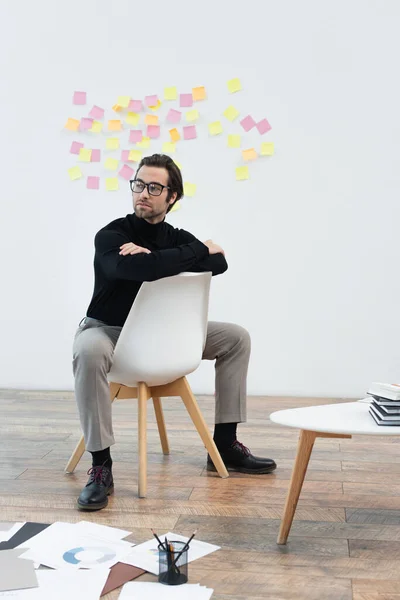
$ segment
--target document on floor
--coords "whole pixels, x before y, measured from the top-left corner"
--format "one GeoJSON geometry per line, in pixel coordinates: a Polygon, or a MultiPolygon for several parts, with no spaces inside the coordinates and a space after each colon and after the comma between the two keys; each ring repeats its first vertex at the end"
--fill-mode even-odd
{"type": "Polygon", "coordinates": [[[186,584],[174,586],[170,586],[159,583],[143,582],[131,582],[124,585],[119,596],[119,600],[189,600],[210,600],[214,590],[197,584],[186,584]]]}
{"type": "Polygon", "coordinates": [[[11,523],[4,522],[0,522],[0,542],[4,542],[7,541],[25,525],[25,522],[11,523]]]}
{"type": "MultiPolygon", "coordinates": [[[[157,539],[153,538],[148,541],[134,547],[129,554],[120,561],[143,569],[156,575],[159,573],[158,544],[157,539]]],[[[205,556],[219,549],[221,547],[194,539],[190,543],[188,554],[188,563],[205,556]]],[[[187,542],[189,538],[171,532],[158,536],[163,543],[165,536],[170,542],[177,541],[187,542]]]]}
{"type": "Polygon", "coordinates": [[[33,562],[29,560],[21,559],[19,557],[24,551],[22,548],[18,549],[0,550],[0,591],[20,590],[21,589],[38,587],[38,583],[33,562]]]}

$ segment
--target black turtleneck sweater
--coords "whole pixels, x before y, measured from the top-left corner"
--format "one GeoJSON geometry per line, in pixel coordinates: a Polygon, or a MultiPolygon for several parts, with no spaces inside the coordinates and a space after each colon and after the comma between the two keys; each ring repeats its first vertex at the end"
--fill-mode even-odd
{"type": "Polygon", "coordinates": [[[222,253],[210,255],[207,246],[185,230],[175,228],[165,221],[154,225],[137,217],[134,213],[113,221],[98,232],[95,237],[95,250],[94,265],[95,279],[93,296],[87,311],[87,316],[100,320],[112,326],[123,326],[135,298],[143,282],[157,280],[161,278],[176,275],[184,271],[199,272],[211,271],[214,276],[227,270],[227,263],[222,253]],[[119,255],[121,245],[130,242],[151,250],[150,254],[142,253],[134,255],[119,255]]]}

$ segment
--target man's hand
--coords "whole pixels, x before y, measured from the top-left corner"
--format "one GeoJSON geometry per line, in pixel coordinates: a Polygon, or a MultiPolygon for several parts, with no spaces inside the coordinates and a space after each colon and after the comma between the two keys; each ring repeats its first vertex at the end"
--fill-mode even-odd
{"type": "Polygon", "coordinates": [[[225,256],[225,252],[224,251],[220,246],[216,244],[211,240],[208,240],[203,243],[208,247],[209,251],[209,253],[210,255],[220,253],[224,255],[222,256],[225,256]]]}
{"type": "Polygon", "coordinates": [[[120,250],[119,254],[122,255],[128,255],[128,254],[132,255],[140,253],[144,253],[148,254],[152,252],[146,248],[137,245],[131,242],[129,243],[123,244],[120,248],[120,250]]]}

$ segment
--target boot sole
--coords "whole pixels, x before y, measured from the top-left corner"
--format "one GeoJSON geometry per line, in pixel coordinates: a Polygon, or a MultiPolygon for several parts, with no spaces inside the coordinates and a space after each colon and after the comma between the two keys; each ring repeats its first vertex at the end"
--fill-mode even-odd
{"type": "Polygon", "coordinates": [[[95,504],[91,504],[87,505],[78,503],[80,502],[78,498],[77,505],[79,510],[88,511],[93,511],[100,510],[104,508],[108,505],[108,496],[113,494],[114,492],[114,487],[110,487],[107,493],[107,496],[104,502],[95,504]]]}
{"type": "MultiPolygon", "coordinates": [[[[233,472],[242,472],[240,473],[259,475],[264,474],[268,474],[272,472],[276,469],[276,466],[256,470],[254,469],[248,469],[244,467],[234,466],[225,465],[227,470],[233,472]]],[[[206,470],[208,471],[217,472],[217,470],[213,464],[207,464],[206,470]]]]}

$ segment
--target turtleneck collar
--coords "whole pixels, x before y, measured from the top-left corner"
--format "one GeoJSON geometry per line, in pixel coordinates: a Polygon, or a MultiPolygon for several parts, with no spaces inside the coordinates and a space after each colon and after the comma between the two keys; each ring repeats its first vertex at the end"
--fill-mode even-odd
{"type": "Polygon", "coordinates": [[[144,218],[137,217],[135,213],[130,213],[132,214],[127,215],[129,221],[134,229],[141,233],[144,237],[153,239],[159,235],[159,233],[163,231],[166,225],[165,220],[155,224],[148,223],[144,218]]]}

